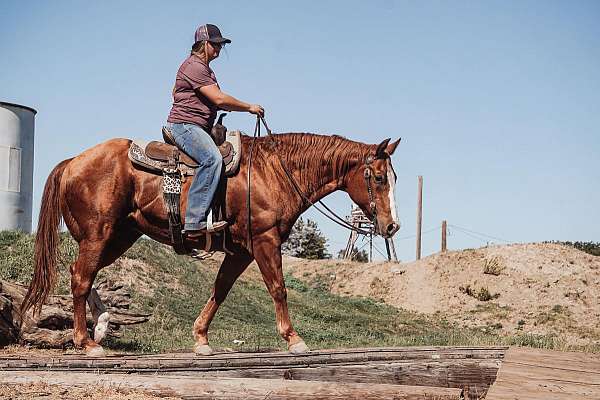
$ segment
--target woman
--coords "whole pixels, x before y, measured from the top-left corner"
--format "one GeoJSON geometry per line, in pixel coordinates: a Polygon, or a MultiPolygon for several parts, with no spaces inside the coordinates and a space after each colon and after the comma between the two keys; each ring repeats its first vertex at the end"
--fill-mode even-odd
{"type": "Polygon", "coordinates": [[[193,179],[189,192],[184,228],[188,238],[193,239],[202,235],[207,231],[212,232],[223,230],[228,224],[224,221],[218,221],[207,227],[207,217],[214,194],[220,181],[222,166],[222,158],[217,147],[209,134],[218,110],[243,111],[264,117],[264,110],[260,105],[245,103],[221,91],[215,76],[209,64],[219,56],[221,48],[232,41],[223,37],[218,27],[210,23],[199,27],[195,34],[195,43],[192,48],[190,56],[183,62],[177,73],[173,94],[174,102],[167,121],[167,125],[179,147],[198,162],[200,166],[193,179]]]}

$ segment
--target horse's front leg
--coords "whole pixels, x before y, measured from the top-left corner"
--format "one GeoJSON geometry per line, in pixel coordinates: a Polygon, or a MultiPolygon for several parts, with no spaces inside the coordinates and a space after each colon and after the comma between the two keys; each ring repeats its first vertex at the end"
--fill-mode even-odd
{"type": "Polygon", "coordinates": [[[252,258],[245,249],[234,249],[235,254],[226,256],[220,267],[216,277],[212,294],[205,306],[198,317],[195,321],[193,331],[196,342],[194,346],[194,353],[202,355],[212,355],[212,350],[208,343],[208,328],[216,313],[220,305],[225,299],[231,288],[237,279],[243,272],[251,262],[252,258]]]}
{"type": "Polygon", "coordinates": [[[282,271],[281,244],[278,235],[274,233],[265,235],[255,240],[254,251],[254,255],[259,267],[264,281],[269,292],[272,297],[275,306],[277,329],[279,333],[287,343],[289,351],[293,353],[303,353],[309,350],[303,340],[294,329],[290,320],[287,302],[287,292],[282,271]]]}

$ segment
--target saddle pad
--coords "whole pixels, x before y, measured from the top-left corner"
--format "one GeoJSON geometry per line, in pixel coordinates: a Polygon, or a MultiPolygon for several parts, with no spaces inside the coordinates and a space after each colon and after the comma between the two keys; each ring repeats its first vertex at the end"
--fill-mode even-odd
{"type": "MultiPolygon", "coordinates": [[[[151,156],[157,157],[155,150],[159,144],[161,148],[171,145],[139,139],[134,139],[131,144],[128,153],[129,158],[133,163],[160,173],[163,169],[169,167],[164,157],[159,156],[157,160],[151,156]]],[[[240,131],[227,131],[226,140],[219,148],[225,164],[225,175],[229,177],[237,173],[241,156],[241,135],[240,131]]],[[[194,175],[195,169],[181,163],[180,168],[184,175],[194,175]]],[[[189,158],[184,154],[179,154],[184,158],[189,158]]],[[[184,160],[189,162],[190,160],[184,160]]]]}

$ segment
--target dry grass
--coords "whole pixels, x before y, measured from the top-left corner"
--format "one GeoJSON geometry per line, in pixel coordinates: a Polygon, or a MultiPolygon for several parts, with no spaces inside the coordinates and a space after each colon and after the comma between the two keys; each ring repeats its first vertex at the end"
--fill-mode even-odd
{"type": "Polygon", "coordinates": [[[160,397],[148,392],[136,390],[100,386],[74,387],[66,387],[58,385],[50,385],[42,382],[31,384],[18,384],[14,385],[0,384],[0,399],[13,400],[30,400],[37,399],[60,400],[79,400],[83,399],[90,400],[152,400],[156,399],[171,400],[181,399],[178,397],[160,397]]]}
{"type": "Polygon", "coordinates": [[[502,265],[500,259],[497,257],[490,257],[492,258],[487,258],[484,260],[484,264],[483,273],[486,274],[491,275],[498,276],[503,273],[506,267],[502,265]]]}

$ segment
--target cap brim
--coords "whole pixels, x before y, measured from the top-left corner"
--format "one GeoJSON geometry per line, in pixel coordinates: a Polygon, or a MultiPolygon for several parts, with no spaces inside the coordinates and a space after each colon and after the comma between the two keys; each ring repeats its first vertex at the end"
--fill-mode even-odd
{"type": "Polygon", "coordinates": [[[231,43],[231,40],[226,38],[221,37],[219,38],[213,38],[209,39],[210,42],[215,43],[219,43],[223,44],[223,43],[227,44],[231,43]]]}

